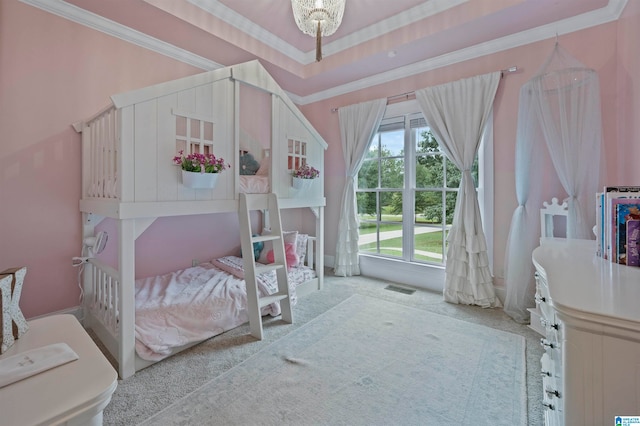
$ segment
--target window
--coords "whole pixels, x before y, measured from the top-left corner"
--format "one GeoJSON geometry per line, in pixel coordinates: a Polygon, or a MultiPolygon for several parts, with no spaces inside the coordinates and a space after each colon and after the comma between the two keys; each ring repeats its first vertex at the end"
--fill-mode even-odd
{"type": "Polygon", "coordinates": [[[213,131],[214,123],[203,118],[182,112],[173,111],[176,118],[176,152],[182,151],[186,154],[197,153],[208,154],[213,152],[213,131]]]}
{"type": "Polygon", "coordinates": [[[288,151],[287,155],[288,163],[288,167],[289,173],[307,164],[307,142],[298,140],[297,139],[289,138],[288,141],[288,151]]]}
{"type": "MultiPolygon", "coordinates": [[[[435,137],[420,113],[407,113],[390,117],[388,111],[370,145],[358,175],[358,187],[356,192],[360,231],[359,247],[360,253],[380,257],[427,265],[444,266],[446,262],[446,238],[452,222],[461,173],[439,147],[435,137]]],[[[479,180],[479,155],[471,172],[477,187],[479,180]]]]}

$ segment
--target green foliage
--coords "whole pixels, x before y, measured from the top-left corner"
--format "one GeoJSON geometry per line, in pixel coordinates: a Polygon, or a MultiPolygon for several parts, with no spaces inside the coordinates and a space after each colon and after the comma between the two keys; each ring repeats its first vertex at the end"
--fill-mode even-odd
{"type": "MultiPolygon", "coordinates": [[[[441,150],[436,139],[431,130],[428,128],[420,133],[420,137],[416,147],[416,188],[414,209],[417,221],[429,223],[452,223],[456,197],[456,193],[461,181],[462,173],[446,156],[441,150]],[[445,208],[443,213],[443,190],[445,194],[444,204],[445,208]]],[[[358,176],[358,186],[359,190],[374,189],[402,189],[404,185],[404,159],[392,156],[389,150],[383,146],[378,149],[370,149],[367,153],[363,164],[358,176]]],[[[370,191],[372,192],[357,192],[358,213],[362,214],[375,215],[379,208],[388,214],[401,214],[403,199],[401,191],[370,191]]],[[[473,180],[477,183],[478,169],[477,157],[472,169],[473,180]]]]}

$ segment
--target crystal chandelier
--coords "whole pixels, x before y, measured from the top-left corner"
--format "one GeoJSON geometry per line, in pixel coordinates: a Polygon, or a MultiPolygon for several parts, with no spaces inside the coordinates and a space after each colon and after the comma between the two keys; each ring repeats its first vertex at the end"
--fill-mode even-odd
{"type": "Polygon", "coordinates": [[[341,24],[345,5],[345,0],[291,0],[294,17],[298,27],[303,33],[316,37],[316,61],[322,60],[321,40],[322,36],[329,36],[333,34],[341,24]]]}

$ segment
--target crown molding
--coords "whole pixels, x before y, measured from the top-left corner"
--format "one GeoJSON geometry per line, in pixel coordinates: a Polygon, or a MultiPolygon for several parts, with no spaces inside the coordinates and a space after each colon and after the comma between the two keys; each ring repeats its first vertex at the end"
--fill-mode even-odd
{"type": "MultiPolygon", "coordinates": [[[[376,23],[343,37],[322,45],[325,56],[332,55],[396,30],[469,1],[470,0],[431,0],[376,23]]],[[[236,28],[251,37],[267,45],[302,65],[309,65],[316,61],[315,50],[305,52],[297,48],[221,3],[217,0],[188,0],[188,2],[236,28]]]]}
{"type": "Polygon", "coordinates": [[[313,103],[367,88],[465,61],[559,36],[617,20],[629,0],[610,0],[606,7],[542,26],[442,55],[375,75],[338,86],[303,97],[292,95],[295,103],[301,105],[313,103]]]}
{"type": "Polygon", "coordinates": [[[19,0],[22,2],[61,17],[136,45],[204,70],[211,70],[224,67],[222,65],[193,53],[130,28],[61,0],[19,0]]]}
{"type": "MultiPolygon", "coordinates": [[[[606,7],[539,27],[487,42],[375,75],[306,96],[300,96],[286,92],[294,103],[301,105],[309,104],[373,86],[383,84],[413,75],[528,44],[614,21],[620,17],[628,0],[610,0],[606,7]]],[[[223,67],[224,66],[181,48],[159,40],[60,0],[19,0],[22,2],[96,30],[207,71],[223,67]]],[[[351,42],[347,39],[344,43],[351,42]]]]}
{"type": "MultiPolygon", "coordinates": [[[[431,0],[404,11],[388,18],[333,41],[322,46],[326,56],[340,52],[394,31],[442,12],[468,2],[470,0],[431,0]]],[[[315,62],[315,52],[312,51],[307,53],[315,62]]]]}
{"type": "Polygon", "coordinates": [[[306,65],[315,61],[315,53],[310,52],[306,53],[296,48],[292,45],[248,19],[218,1],[204,0],[188,0],[188,2],[234,27],[255,39],[265,44],[297,62],[306,65]],[[314,55],[312,59],[310,55],[314,55]]]}

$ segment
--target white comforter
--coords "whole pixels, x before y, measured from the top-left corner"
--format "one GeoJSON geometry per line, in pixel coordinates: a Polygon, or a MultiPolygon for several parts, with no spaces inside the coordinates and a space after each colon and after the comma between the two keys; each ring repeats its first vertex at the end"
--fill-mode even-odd
{"type": "MultiPolygon", "coordinates": [[[[248,321],[246,309],[246,288],[242,271],[242,259],[234,256],[229,256],[213,262],[164,275],[137,280],[135,292],[136,304],[136,323],[135,327],[136,351],[141,358],[153,361],[158,361],[172,354],[176,348],[204,340],[236,327],[248,321]]],[[[278,289],[274,271],[267,274],[260,274],[258,281],[258,288],[261,296],[274,293],[278,289]]],[[[262,308],[262,315],[279,315],[281,310],[278,302],[262,308]]],[[[292,303],[295,303],[295,286],[291,285],[292,303]]]]}

